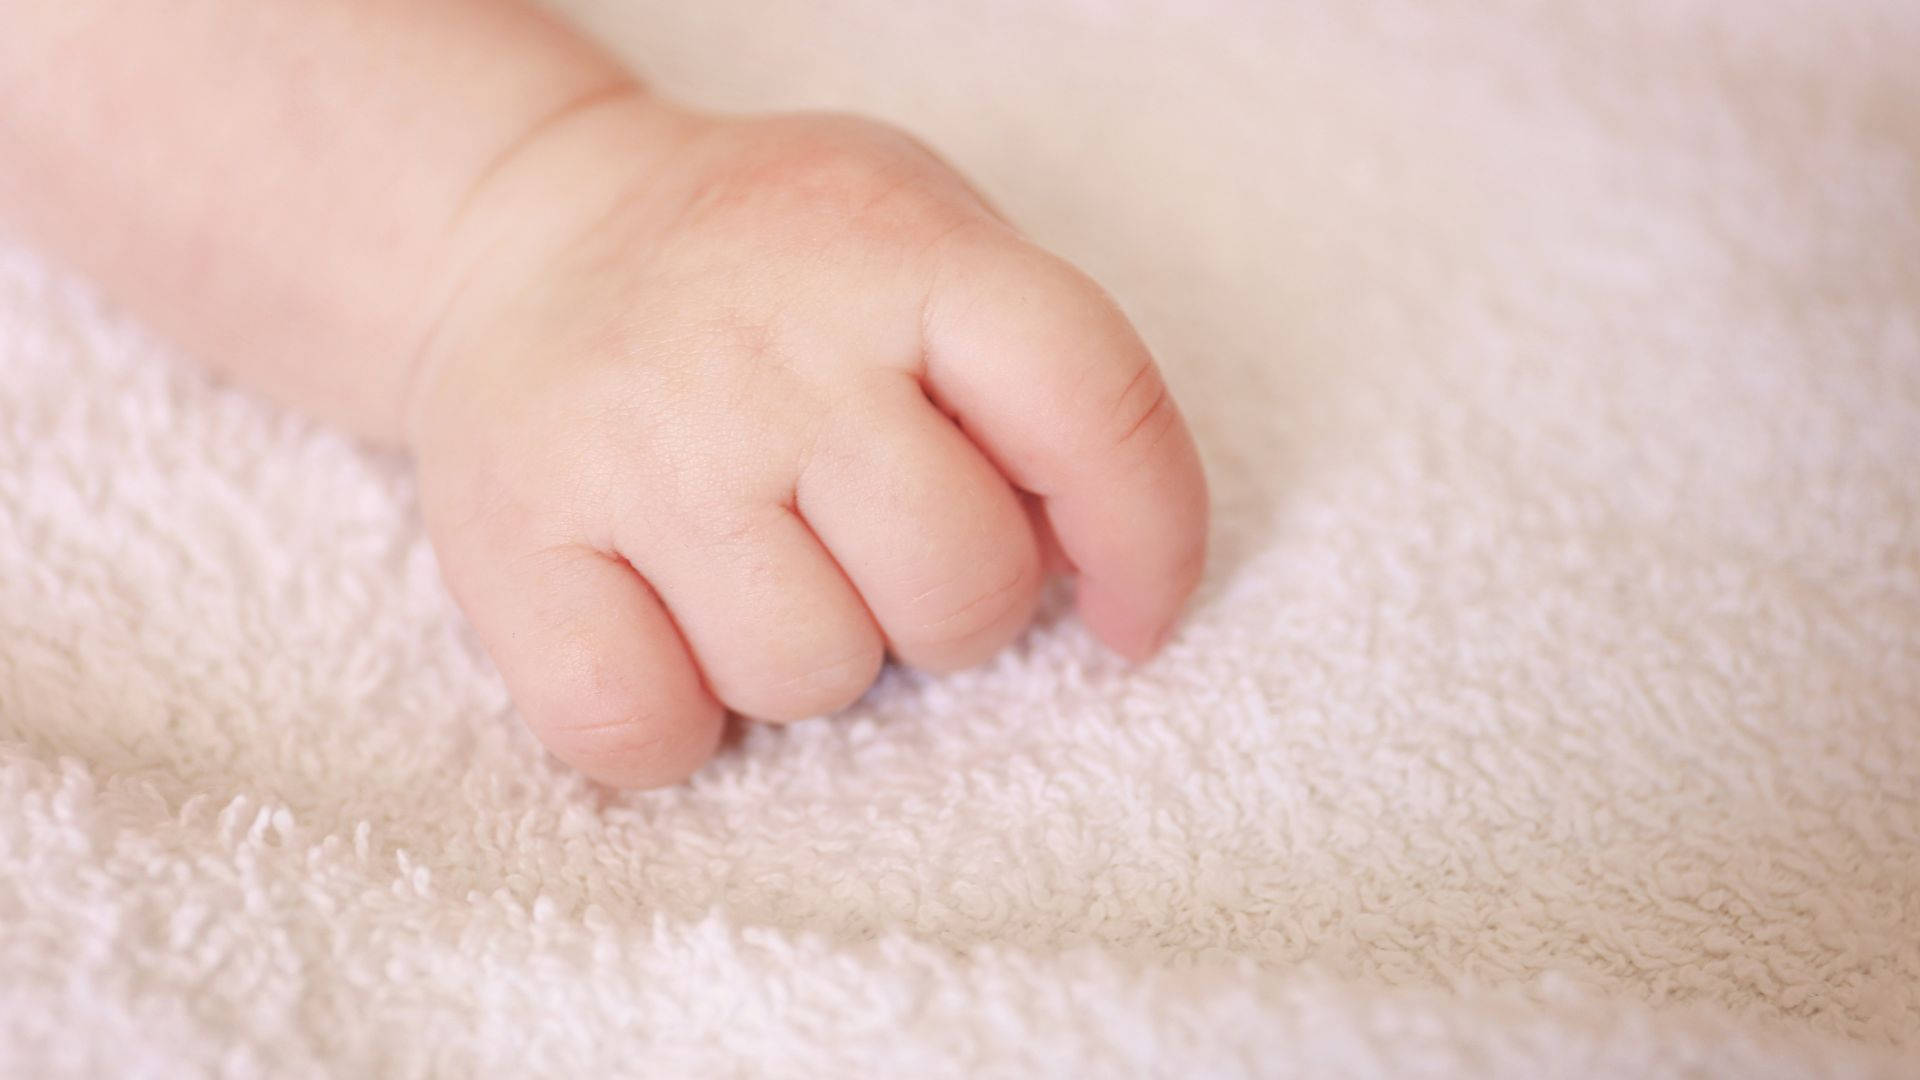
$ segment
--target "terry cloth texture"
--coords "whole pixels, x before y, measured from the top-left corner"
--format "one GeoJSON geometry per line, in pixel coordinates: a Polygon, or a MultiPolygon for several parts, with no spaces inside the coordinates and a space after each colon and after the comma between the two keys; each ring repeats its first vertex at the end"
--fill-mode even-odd
{"type": "Polygon", "coordinates": [[[0,254],[0,1075],[777,1076],[1920,1076],[1920,5],[1880,2],[1270,2],[698,3],[579,0],[571,10],[671,91],[714,106],[855,108],[903,122],[964,167],[1015,220],[1103,280],[1143,327],[1203,440],[1217,494],[1216,559],[1185,629],[1160,659],[1129,670],[1058,611],[991,666],[947,679],[894,673],[847,716],[748,733],[685,789],[631,796],[591,787],[540,754],[438,583],[404,465],[211,381],[31,252],[0,254]]]}

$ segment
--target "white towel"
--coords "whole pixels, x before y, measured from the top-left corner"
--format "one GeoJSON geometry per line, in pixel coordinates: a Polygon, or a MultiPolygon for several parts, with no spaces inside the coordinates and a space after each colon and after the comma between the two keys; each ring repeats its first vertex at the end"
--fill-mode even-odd
{"type": "Polygon", "coordinates": [[[1535,3],[1447,0],[810,4],[580,0],[572,10],[672,91],[719,107],[849,107],[903,121],[963,166],[1017,221],[1108,283],[1157,350],[1205,446],[1217,495],[1216,560],[1186,628],[1161,659],[1130,671],[1059,610],[990,667],[942,680],[895,673],[847,716],[749,732],[684,789],[630,796],[588,786],[540,754],[438,583],[404,465],[214,383],[21,248],[0,253],[0,1075],[308,1076],[1920,1076],[1920,63],[1920,9],[1909,0],[1535,3]]]}

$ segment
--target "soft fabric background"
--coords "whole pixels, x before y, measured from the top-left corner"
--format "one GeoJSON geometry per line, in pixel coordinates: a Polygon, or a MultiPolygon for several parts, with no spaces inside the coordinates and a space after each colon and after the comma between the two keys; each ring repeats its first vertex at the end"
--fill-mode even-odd
{"type": "Polygon", "coordinates": [[[0,248],[0,1074],[450,1075],[1920,1076],[1920,8],[1911,3],[1132,2],[810,3],[577,0],[572,10],[670,90],[718,107],[853,107],[906,123],[964,167],[1021,223],[1108,283],[1157,349],[1205,445],[1217,493],[1216,561],[1186,629],[1160,660],[1130,671],[1057,614],[989,668],[943,680],[893,674],[848,716],[748,734],[685,789],[629,796],[587,786],[540,755],[438,584],[404,466],[207,380],[31,253],[0,248]]]}

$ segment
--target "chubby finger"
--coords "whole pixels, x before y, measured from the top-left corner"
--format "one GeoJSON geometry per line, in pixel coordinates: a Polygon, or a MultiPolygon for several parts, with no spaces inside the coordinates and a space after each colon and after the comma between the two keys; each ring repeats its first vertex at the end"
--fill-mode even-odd
{"type": "Polygon", "coordinates": [[[662,530],[657,522],[628,530],[621,548],[647,576],[675,616],[714,694],[731,709],[754,720],[787,721],[836,711],[855,701],[873,683],[884,661],[884,641],[858,594],[806,525],[786,505],[768,504],[661,517],[673,525],[662,530]]]}
{"type": "Polygon", "coordinates": [[[722,732],[725,711],[704,686],[680,633],[648,585],[622,559],[576,544],[530,546],[498,541],[483,528],[467,527],[438,536],[443,576],[495,662],[529,728],[557,757],[599,781],[623,787],[655,787],[682,781],[713,754],[722,732]]]}
{"type": "Polygon", "coordinates": [[[1197,582],[1204,564],[1208,507],[1205,479],[1194,442],[1150,355],[1125,317],[1096,285],[1060,260],[996,231],[954,246],[927,300],[926,381],[930,394],[958,416],[966,431],[1015,485],[1037,496],[1063,552],[1079,573],[1078,605],[1090,629],[1123,655],[1138,659],[1157,651],[1197,582]]]}
{"type": "Polygon", "coordinates": [[[797,485],[797,508],[857,586],[899,660],[917,667],[943,672],[976,664],[1000,649],[1030,622],[1043,578],[1042,560],[1025,509],[1008,483],[970,441],[928,401],[918,383],[905,373],[891,373],[838,412],[816,445],[797,485]]]}

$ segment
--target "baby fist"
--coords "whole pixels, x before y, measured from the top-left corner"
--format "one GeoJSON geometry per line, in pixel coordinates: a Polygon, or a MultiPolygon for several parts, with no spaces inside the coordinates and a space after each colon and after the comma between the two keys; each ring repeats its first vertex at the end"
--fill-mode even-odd
{"type": "Polygon", "coordinates": [[[1130,658],[1157,650],[1199,576],[1204,552],[1207,493],[1192,441],[1145,347],[1108,297],[1075,269],[1024,241],[937,158],[893,129],[827,115],[723,120],[679,115],[663,140],[629,110],[661,108],[638,100],[597,109],[527,145],[472,210],[466,280],[423,358],[409,411],[426,515],[447,578],[533,729],[559,757],[607,783],[646,786],[681,780],[714,751],[725,712],[783,721],[845,707],[870,686],[886,656],[941,671],[981,662],[1027,625],[1049,565],[1077,573],[1079,612],[1096,635],[1130,658]]]}

